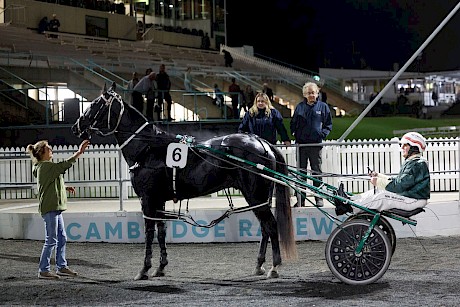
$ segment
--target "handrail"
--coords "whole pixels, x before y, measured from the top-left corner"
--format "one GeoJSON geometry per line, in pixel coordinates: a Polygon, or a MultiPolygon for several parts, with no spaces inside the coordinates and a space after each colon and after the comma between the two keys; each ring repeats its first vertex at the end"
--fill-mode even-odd
{"type": "Polygon", "coordinates": [[[266,60],[251,56],[241,51],[236,48],[226,46],[221,44],[221,51],[226,50],[230,52],[234,56],[244,61],[260,67],[269,69],[275,72],[283,73],[287,78],[288,76],[292,79],[295,80],[300,84],[304,84],[306,80],[310,80],[313,82],[319,82],[314,80],[312,76],[295,70],[291,68],[285,67],[279,64],[273,63],[266,60]]]}
{"type": "MultiPolygon", "coordinates": [[[[127,86],[129,82],[130,81],[126,80],[113,72],[108,70],[104,67],[100,65],[89,59],[87,59],[87,63],[88,62],[92,65],[102,70],[106,73],[122,81],[121,85],[122,89],[126,91],[127,90],[127,86]]],[[[120,83],[117,83],[117,85],[120,85],[120,83]]]]}
{"type": "MultiPolygon", "coordinates": [[[[33,84],[11,72],[0,66],[0,70],[10,75],[27,85],[41,93],[45,95],[46,99],[45,104],[45,120],[48,125],[49,123],[49,112],[48,112],[50,108],[50,98],[48,93],[42,90],[33,84]]],[[[29,108],[28,103],[28,93],[24,92],[23,92],[23,96],[24,94],[26,98],[25,104],[25,108],[29,108]]],[[[22,89],[18,89],[18,91],[22,91],[24,90],[24,88],[20,88],[22,89]]],[[[9,86],[12,87],[11,85],[3,81],[5,83],[9,86]]],[[[37,103],[40,103],[40,100],[36,100],[37,103]]],[[[25,88],[26,89],[25,90],[29,90],[31,88],[25,88]]]]}
{"type": "MultiPolygon", "coordinates": [[[[22,9],[23,11],[23,22],[16,21],[18,22],[15,23],[21,24],[25,24],[25,8],[27,8],[23,5],[12,4],[8,5],[0,11],[0,14],[4,14],[5,17],[5,12],[8,10],[17,10],[22,9]]],[[[11,14],[11,20],[7,21],[5,19],[4,23],[7,25],[13,23],[13,14],[11,14]]],[[[19,21],[19,18],[18,19],[19,21]]]]}
{"type": "MultiPolygon", "coordinates": [[[[110,84],[113,80],[111,80],[103,75],[97,72],[89,67],[78,61],[74,59],[70,58],[68,59],[77,65],[81,67],[93,74],[99,77],[105,81],[103,82],[106,82],[110,84]]],[[[126,88],[122,87],[121,89],[125,91],[126,91],[126,88]]]]}

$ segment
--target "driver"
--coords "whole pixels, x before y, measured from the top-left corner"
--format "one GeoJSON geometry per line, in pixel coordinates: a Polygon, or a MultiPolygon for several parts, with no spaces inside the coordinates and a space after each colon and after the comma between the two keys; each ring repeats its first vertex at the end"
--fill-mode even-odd
{"type": "Polygon", "coordinates": [[[426,140],[422,135],[416,132],[408,132],[399,141],[403,156],[405,160],[398,175],[394,177],[390,177],[380,173],[372,172],[370,182],[377,188],[351,197],[352,201],[366,208],[382,211],[396,208],[408,211],[425,207],[430,197],[430,175],[427,160],[422,157],[422,153],[426,150],[426,140]]]}

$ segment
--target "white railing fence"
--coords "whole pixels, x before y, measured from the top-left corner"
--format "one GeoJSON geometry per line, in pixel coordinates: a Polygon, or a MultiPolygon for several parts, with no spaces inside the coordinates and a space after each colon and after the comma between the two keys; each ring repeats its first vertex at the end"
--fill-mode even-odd
{"type": "MultiPolygon", "coordinates": [[[[355,193],[364,192],[372,187],[363,175],[368,175],[368,167],[381,173],[392,174],[398,173],[403,160],[397,138],[389,140],[367,141],[350,141],[340,142],[328,141],[324,143],[322,168],[323,172],[322,181],[337,187],[339,182],[343,182],[347,191],[355,193]]],[[[136,196],[130,183],[128,167],[117,145],[94,145],[89,149],[78,159],[74,166],[65,173],[64,178],[67,184],[76,187],[77,193],[70,197],[83,198],[116,198],[125,199],[136,196]]],[[[0,148],[0,199],[28,199],[36,197],[35,180],[32,174],[32,162],[29,155],[25,153],[25,148],[0,148]]],[[[430,139],[424,156],[428,159],[431,176],[431,192],[450,192],[459,190],[459,149],[460,143],[458,138],[430,139]]],[[[60,161],[68,157],[77,150],[77,146],[58,146],[53,148],[53,161],[60,161]]],[[[297,146],[290,147],[280,147],[285,157],[287,164],[293,167],[297,167],[297,146]]],[[[230,194],[239,195],[239,191],[233,190],[230,194]]],[[[217,196],[224,195],[222,190],[217,196]]]]}

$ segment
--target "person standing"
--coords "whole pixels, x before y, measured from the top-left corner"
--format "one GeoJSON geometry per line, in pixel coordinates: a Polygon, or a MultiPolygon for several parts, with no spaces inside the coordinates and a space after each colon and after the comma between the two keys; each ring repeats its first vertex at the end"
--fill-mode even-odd
{"type": "Polygon", "coordinates": [[[40,21],[38,27],[38,33],[40,34],[44,34],[45,31],[48,31],[49,27],[48,19],[45,15],[40,21]]]}
{"type": "Polygon", "coordinates": [[[255,134],[273,144],[276,144],[277,138],[277,133],[279,134],[281,139],[286,146],[291,146],[290,140],[283,122],[283,118],[280,112],[273,107],[268,97],[265,93],[258,93],[255,98],[253,105],[244,116],[242,121],[238,128],[238,132],[245,132],[255,134]]]}
{"type": "Polygon", "coordinates": [[[162,101],[166,101],[167,105],[167,119],[168,121],[172,121],[174,120],[171,115],[172,101],[172,100],[171,96],[169,92],[171,87],[171,82],[169,76],[166,72],[164,63],[160,65],[160,67],[159,72],[156,77],[157,86],[158,90],[158,104],[160,108],[160,113],[164,102],[162,101]]]}
{"type": "Polygon", "coordinates": [[[267,95],[269,98],[271,102],[274,102],[274,95],[273,91],[270,87],[269,88],[267,83],[264,83],[263,86],[262,92],[267,94],[267,95]]]}
{"type": "Polygon", "coordinates": [[[223,50],[224,55],[225,67],[232,67],[233,59],[232,55],[227,50],[223,50]]]}
{"type": "Polygon", "coordinates": [[[191,67],[189,66],[188,66],[184,74],[184,86],[186,91],[189,92],[193,92],[192,83],[191,67]]]}
{"type": "MultiPolygon", "coordinates": [[[[308,82],[302,87],[304,99],[296,107],[290,125],[291,132],[294,136],[296,140],[296,144],[319,144],[328,136],[332,129],[332,119],[330,109],[326,103],[317,100],[319,91],[318,86],[312,82],[308,82]]],[[[321,167],[322,161],[322,146],[303,146],[299,148],[300,169],[306,170],[309,162],[313,175],[318,175],[322,173],[321,167]]],[[[319,197],[315,197],[316,204],[319,208],[323,206],[323,199],[319,197]]],[[[301,204],[297,203],[296,206],[304,206],[305,198],[301,196],[301,204]]],[[[320,186],[320,182],[314,181],[313,185],[317,187],[320,186]]],[[[322,177],[315,177],[321,181],[322,177]]]]}
{"type": "Polygon", "coordinates": [[[148,91],[154,88],[154,81],[156,77],[156,73],[152,72],[149,73],[149,74],[140,79],[138,83],[134,86],[132,94],[133,107],[137,109],[142,115],[143,113],[144,100],[143,95],[147,95],[148,91]]]}
{"type": "MultiPolygon", "coordinates": [[[[57,18],[55,13],[54,15],[53,13],[52,18],[49,22],[49,30],[52,32],[59,32],[60,22],[57,18]]],[[[53,38],[57,38],[57,35],[49,35],[53,38]]]]}
{"type": "Polygon", "coordinates": [[[71,187],[66,187],[64,183],[63,175],[75,162],[80,155],[84,153],[89,144],[89,140],[84,140],[80,145],[78,151],[66,160],[56,163],[51,161],[53,156],[52,148],[45,139],[33,144],[28,144],[27,150],[33,161],[33,175],[37,180],[37,185],[39,205],[39,212],[44,221],[45,229],[45,240],[39,263],[39,270],[38,277],[41,279],[58,279],[62,276],[75,276],[79,274],[69,268],[66,258],[66,243],[67,239],[62,212],[67,209],[67,199],[66,190],[75,194],[75,188],[71,187]],[[55,250],[55,257],[56,273],[52,272],[50,261],[54,248],[55,250]]]}
{"type": "Polygon", "coordinates": [[[228,90],[231,98],[232,103],[233,117],[235,119],[239,119],[239,103],[241,91],[240,87],[237,83],[236,85],[236,80],[234,77],[231,79],[231,83],[228,90]]]}
{"type": "Polygon", "coordinates": [[[221,106],[225,104],[223,92],[219,89],[217,82],[215,85],[214,83],[214,95],[215,97],[213,101],[217,106],[221,106]]]}
{"type": "Polygon", "coordinates": [[[252,108],[253,104],[254,106],[255,97],[255,93],[251,86],[252,85],[247,85],[244,92],[244,98],[246,102],[246,105],[248,109],[252,108]]]}

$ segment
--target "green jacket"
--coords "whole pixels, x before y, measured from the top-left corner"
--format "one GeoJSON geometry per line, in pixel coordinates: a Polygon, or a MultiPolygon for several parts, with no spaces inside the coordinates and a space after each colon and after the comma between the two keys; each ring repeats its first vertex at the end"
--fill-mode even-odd
{"type": "Polygon", "coordinates": [[[390,183],[386,186],[386,190],[407,197],[417,199],[430,199],[430,176],[427,163],[425,159],[417,155],[407,159],[403,164],[399,173],[396,177],[392,177],[390,183]]]}
{"type": "Polygon", "coordinates": [[[43,215],[51,211],[63,211],[67,209],[67,196],[63,176],[66,170],[70,168],[76,160],[75,158],[70,158],[66,160],[56,163],[49,161],[40,161],[33,166],[33,174],[37,179],[37,183],[39,206],[39,213],[43,215]]]}

